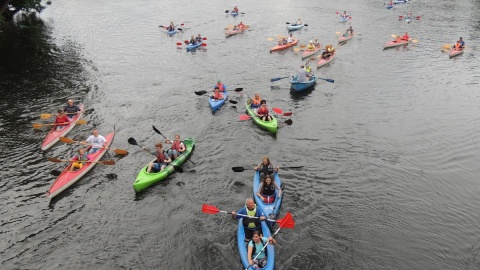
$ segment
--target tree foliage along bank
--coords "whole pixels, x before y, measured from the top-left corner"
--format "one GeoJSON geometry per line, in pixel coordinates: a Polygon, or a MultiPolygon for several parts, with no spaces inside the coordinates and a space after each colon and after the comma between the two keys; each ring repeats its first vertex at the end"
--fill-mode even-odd
{"type": "Polygon", "coordinates": [[[0,24],[8,23],[13,21],[15,14],[21,11],[26,12],[36,12],[40,13],[43,10],[49,5],[52,4],[50,0],[45,1],[39,0],[0,0],[0,24]]]}

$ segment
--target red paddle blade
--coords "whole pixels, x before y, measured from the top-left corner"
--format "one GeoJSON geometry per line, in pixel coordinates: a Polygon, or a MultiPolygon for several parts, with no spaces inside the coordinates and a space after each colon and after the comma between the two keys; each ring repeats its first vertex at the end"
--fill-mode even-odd
{"type": "Polygon", "coordinates": [[[187,40],[185,40],[184,43],[187,44],[190,42],[187,40]]]}
{"type": "Polygon", "coordinates": [[[278,108],[274,108],[276,107],[272,108],[272,110],[278,114],[283,114],[283,110],[282,110],[278,108]]]}
{"type": "Polygon", "coordinates": [[[204,47],[208,45],[206,43],[202,43],[202,44],[200,45],[204,47]]]}
{"type": "Polygon", "coordinates": [[[202,212],[208,214],[217,214],[220,210],[216,207],[211,205],[205,204],[203,204],[202,207],[202,212]]]}
{"type": "Polygon", "coordinates": [[[207,38],[205,37],[201,38],[204,40],[207,40],[207,38]]]}
{"type": "Polygon", "coordinates": [[[287,213],[284,218],[275,221],[280,224],[280,228],[287,228],[291,229],[294,228],[295,222],[293,219],[292,214],[291,216],[290,212],[287,212],[287,213]]]}
{"type": "Polygon", "coordinates": [[[339,14],[338,10],[337,12],[336,10],[336,14],[339,14]]]}
{"type": "Polygon", "coordinates": [[[291,116],[292,114],[292,112],[286,112],[282,115],[285,116],[291,116]]]}
{"type": "Polygon", "coordinates": [[[176,45],[181,46],[183,44],[181,42],[177,42],[176,45]]]}
{"type": "Polygon", "coordinates": [[[239,117],[240,121],[243,121],[248,120],[251,118],[249,117],[251,116],[247,115],[243,114],[245,115],[240,115],[239,117]]]}

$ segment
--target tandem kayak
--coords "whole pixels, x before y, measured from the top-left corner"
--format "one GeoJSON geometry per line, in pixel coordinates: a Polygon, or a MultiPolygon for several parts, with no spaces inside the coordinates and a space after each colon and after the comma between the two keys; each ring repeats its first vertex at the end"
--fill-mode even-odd
{"type": "Polygon", "coordinates": [[[171,36],[172,36],[177,33],[177,29],[176,29],[169,31],[167,29],[167,34],[171,36]]]}
{"type": "MultiPolygon", "coordinates": [[[[245,242],[245,234],[244,230],[243,219],[239,219],[238,225],[237,236],[237,244],[242,264],[244,268],[248,268],[253,270],[254,268],[250,267],[249,268],[247,242],[245,242]]],[[[269,244],[266,248],[267,250],[267,263],[265,267],[259,269],[265,270],[274,269],[275,255],[274,250],[274,246],[269,244]]],[[[270,230],[269,230],[268,226],[265,221],[261,221],[263,237],[268,238],[271,236],[270,230]]]]}
{"type": "Polygon", "coordinates": [[[317,63],[317,68],[321,67],[329,63],[334,59],[336,55],[336,51],[335,51],[330,55],[331,56],[325,59],[324,58],[320,58],[318,62],[317,63]]]}
{"type": "Polygon", "coordinates": [[[342,35],[338,40],[339,45],[341,43],[342,43],[346,42],[352,38],[353,36],[353,34],[349,33],[350,34],[346,37],[342,35]]]}
{"type": "Polygon", "coordinates": [[[194,50],[199,47],[202,46],[203,42],[195,44],[193,44],[189,43],[186,48],[187,52],[193,50],[194,50]]]}
{"type": "Polygon", "coordinates": [[[409,40],[404,40],[396,41],[396,40],[388,42],[389,43],[384,44],[384,49],[391,48],[399,46],[406,45],[410,42],[410,38],[409,40]]]}
{"type": "Polygon", "coordinates": [[[320,46],[316,46],[314,50],[305,50],[302,54],[302,59],[309,57],[313,55],[318,52],[321,48],[320,46]]]}
{"type": "Polygon", "coordinates": [[[209,105],[212,111],[213,112],[217,111],[225,102],[228,98],[228,93],[226,89],[224,90],[226,91],[222,92],[223,96],[223,99],[217,100],[213,99],[210,95],[209,100],[209,105]]]}
{"type": "Polygon", "coordinates": [[[347,17],[340,17],[339,20],[340,23],[348,21],[350,19],[350,15],[347,15],[347,17]]]}
{"type": "Polygon", "coordinates": [[[70,170],[72,163],[69,164],[57,178],[51,186],[47,192],[47,198],[51,199],[72,185],[76,182],[96,165],[96,163],[93,163],[99,161],[108,150],[114,138],[115,132],[113,132],[105,136],[106,142],[106,148],[99,149],[96,153],[90,154],[88,156],[92,162],[88,162],[83,164],[82,168],[75,171],[70,172],[70,170]]]}
{"type": "Polygon", "coordinates": [[[458,49],[452,48],[449,53],[449,58],[451,58],[462,54],[464,50],[465,49],[458,49]]]}
{"type": "Polygon", "coordinates": [[[247,113],[255,123],[261,127],[261,128],[273,133],[276,133],[278,129],[278,123],[276,118],[272,115],[271,114],[272,120],[270,121],[265,121],[261,120],[257,115],[256,117],[255,109],[250,108],[249,100],[251,99],[248,99],[246,105],[246,109],[247,113]]]}
{"type": "Polygon", "coordinates": [[[270,53],[272,52],[284,50],[297,45],[299,40],[297,39],[292,39],[294,40],[290,43],[288,43],[284,45],[278,45],[273,47],[270,51],[270,53]]]}
{"type": "Polygon", "coordinates": [[[316,82],[317,79],[316,75],[312,74],[311,80],[302,82],[298,82],[297,79],[297,75],[294,76],[290,82],[291,84],[291,88],[298,92],[308,89],[314,86],[316,82]]]}
{"type": "MultiPolygon", "coordinates": [[[[167,166],[166,166],[164,170],[160,172],[155,172],[147,173],[148,164],[140,170],[133,185],[135,192],[139,192],[156,183],[164,179],[174,171],[173,165],[178,166],[182,165],[185,161],[191,154],[193,150],[195,142],[194,139],[186,138],[183,142],[186,148],[185,152],[179,156],[167,166]]],[[[152,160],[155,161],[156,159],[152,160]]]]}
{"type": "Polygon", "coordinates": [[[244,29],[234,30],[229,30],[225,32],[226,37],[229,37],[243,32],[249,28],[248,24],[244,29]]]}
{"type": "Polygon", "coordinates": [[[298,30],[304,27],[306,25],[304,24],[289,24],[288,26],[287,24],[287,28],[289,31],[293,31],[298,30]]]}
{"type": "Polygon", "coordinates": [[[41,149],[45,151],[46,150],[52,146],[57,142],[58,142],[60,137],[64,136],[75,127],[76,123],[80,118],[83,114],[84,110],[84,105],[79,103],[80,113],[76,115],[71,119],[71,123],[67,125],[61,130],[57,131],[55,126],[52,128],[43,141],[41,147],[41,149]]]}
{"type": "MultiPolygon", "coordinates": [[[[254,199],[256,204],[262,211],[268,219],[276,219],[280,210],[282,202],[282,198],[278,196],[278,190],[275,191],[275,201],[272,203],[268,203],[264,202],[262,198],[258,197],[256,194],[258,191],[261,182],[260,175],[260,171],[256,171],[254,176],[253,183],[253,189],[254,199]]],[[[278,173],[274,173],[274,180],[277,185],[281,188],[281,182],[278,173]]],[[[267,221],[268,226],[272,229],[274,222],[267,221]]]]}

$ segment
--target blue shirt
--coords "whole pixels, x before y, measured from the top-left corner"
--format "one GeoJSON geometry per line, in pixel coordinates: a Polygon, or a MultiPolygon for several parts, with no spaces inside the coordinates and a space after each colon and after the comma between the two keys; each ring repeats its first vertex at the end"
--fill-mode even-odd
{"type": "MultiPolygon", "coordinates": [[[[263,250],[264,246],[263,243],[260,241],[258,244],[253,242],[253,240],[251,240],[248,245],[248,247],[253,247],[254,243],[255,245],[255,254],[252,254],[252,258],[261,259],[265,257],[266,257],[265,252],[266,248],[264,249],[263,250]],[[257,257],[256,257],[257,255],[259,256],[257,257]],[[261,253],[259,252],[261,251],[261,253]],[[257,254],[259,254],[260,253],[260,255],[257,254]]],[[[263,237],[261,238],[265,244],[265,246],[268,242],[268,238],[263,237]]]]}

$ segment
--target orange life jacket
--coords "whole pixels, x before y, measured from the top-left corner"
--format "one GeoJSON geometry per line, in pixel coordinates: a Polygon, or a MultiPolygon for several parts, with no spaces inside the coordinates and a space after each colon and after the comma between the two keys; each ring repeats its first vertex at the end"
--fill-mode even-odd
{"type": "Polygon", "coordinates": [[[259,105],[261,101],[261,98],[258,99],[258,100],[254,98],[251,99],[251,100],[254,105],[259,105]]]}
{"type": "Polygon", "coordinates": [[[455,45],[455,49],[457,49],[457,50],[461,48],[461,46],[459,42],[458,41],[455,45]]]}
{"type": "Polygon", "coordinates": [[[223,99],[223,94],[219,92],[215,92],[213,96],[215,98],[213,99],[220,100],[218,99],[223,99]]]}

